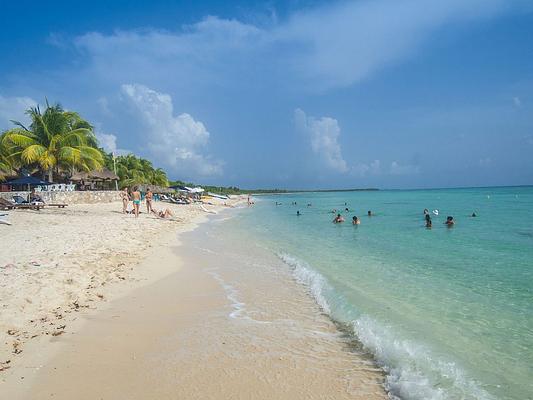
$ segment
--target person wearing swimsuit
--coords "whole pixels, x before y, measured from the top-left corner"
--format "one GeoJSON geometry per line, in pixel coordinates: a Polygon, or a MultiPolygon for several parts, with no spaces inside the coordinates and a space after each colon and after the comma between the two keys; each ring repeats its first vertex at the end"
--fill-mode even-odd
{"type": "Polygon", "coordinates": [[[147,211],[147,213],[149,213],[153,210],[152,205],[153,194],[150,188],[147,188],[147,192],[145,196],[147,211]]]}
{"type": "Polygon", "coordinates": [[[135,215],[137,218],[139,214],[140,203],[141,201],[141,193],[139,192],[137,187],[134,187],[134,192],[132,193],[133,203],[135,215]]]}
{"type": "Polygon", "coordinates": [[[123,206],[123,212],[124,214],[128,213],[127,209],[128,207],[128,203],[130,199],[127,186],[126,188],[125,186],[121,192],[120,191],[120,196],[122,200],[123,206]]]}

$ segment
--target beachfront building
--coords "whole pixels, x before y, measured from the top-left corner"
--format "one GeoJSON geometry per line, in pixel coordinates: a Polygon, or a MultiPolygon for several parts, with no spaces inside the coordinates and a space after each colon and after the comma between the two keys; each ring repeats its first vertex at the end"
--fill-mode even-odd
{"type": "Polygon", "coordinates": [[[116,190],[118,185],[119,177],[113,172],[105,169],[101,171],[80,172],[76,172],[70,177],[70,181],[76,184],[76,190],[116,190]]]}

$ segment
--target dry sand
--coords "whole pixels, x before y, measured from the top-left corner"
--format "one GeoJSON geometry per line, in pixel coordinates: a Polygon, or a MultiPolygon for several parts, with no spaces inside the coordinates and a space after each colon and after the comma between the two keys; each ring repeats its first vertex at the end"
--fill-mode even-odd
{"type": "MultiPolygon", "coordinates": [[[[175,215],[173,220],[160,219],[153,215],[141,214],[139,218],[121,213],[122,203],[106,203],[104,204],[72,205],[63,209],[45,209],[40,211],[22,210],[10,211],[7,219],[12,225],[0,225],[1,242],[0,255],[0,380],[4,371],[15,367],[17,360],[24,352],[25,343],[43,336],[59,336],[68,330],[68,322],[76,318],[75,314],[84,309],[95,309],[101,303],[128,290],[137,285],[152,281],[171,271],[161,270],[135,271],[135,266],[153,247],[175,242],[177,233],[192,229],[208,214],[198,205],[182,206],[156,202],[155,209],[170,208],[175,215]]],[[[206,209],[214,210],[224,208],[221,206],[205,205],[206,209]]]]}

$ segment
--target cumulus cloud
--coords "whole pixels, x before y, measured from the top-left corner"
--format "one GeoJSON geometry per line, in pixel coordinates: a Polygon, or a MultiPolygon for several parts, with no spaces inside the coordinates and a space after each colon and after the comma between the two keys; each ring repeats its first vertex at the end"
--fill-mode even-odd
{"type": "Polygon", "coordinates": [[[348,168],[346,162],[343,158],[340,145],[338,141],[340,134],[340,128],[336,119],[328,117],[323,117],[318,119],[313,117],[307,116],[304,111],[300,109],[296,109],[294,115],[296,126],[308,134],[313,152],[318,155],[325,165],[329,168],[338,172],[347,172],[348,168]]]}
{"type": "Polygon", "coordinates": [[[14,125],[9,121],[14,120],[24,123],[29,123],[29,118],[25,114],[25,112],[28,108],[37,106],[37,102],[29,97],[5,97],[0,94],[0,130],[11,128],[14,125]]]}
{"type": "Polygon", "coordinates": [[[358,176],[363,177],[370,175],[378,175],[382,173],[381,166],[381,161],[377,159],[369,163],[359,163],[355,165],[351,168],[351,173],[358,176]]]}
{"type": "Polygon", "coordinates": [[[123,84],[120,89],[123,97],[135,111],[146,130],[146,139],[148,143],[148,149],[156,161],[176,172],[192,177],[219,175],[222,173],[222,161],[213,160],[210,156],[203,155],[202,151],[208,143],[210,134],[203,123],[194,119],[190,114],[183,113],[175,117],[171,95],[158,92],[140,84],[123,84]]]}
{"type": "Polygon", "coordinates": [[[117,149],[116,143],[117,139],[116,135],[97,132],[96,131],[96,136],[100,146],[107,152],[116,153],[117,149]]]}

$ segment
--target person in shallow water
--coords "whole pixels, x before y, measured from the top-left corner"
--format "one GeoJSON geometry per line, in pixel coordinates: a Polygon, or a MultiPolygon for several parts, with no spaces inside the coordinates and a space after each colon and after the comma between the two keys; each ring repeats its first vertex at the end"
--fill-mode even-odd
{"type": "Polygon", "coordinates": [[[429,211],[426,207],[426,210],[425,208],[423,212],[424,214],[425,215],[429,215],[429,211]]]}
{"type": "Polygon", "coordinates": [[[344,222],[344,218],[340,215],[342,214],[337,214],[337,215],[333,221],[333,223],[340,223],[344,222]]]}
{"type": "Polygon", "coordinates": [[[427,228],[431,228],[432,226],[432,222],[431,218],[429,214],[426,214],[425,217],[425,227],[427,228]]]}
{"type": "Polygon", "coordinates": [[[474,211],[471,216],[472,217],[477,217],[477,215],[474,211]]]}
{"type": "Polygon", "coordinates": [[[357,216],[353,216],[352,220],[352,224],[355,225],[359,225],[360,223],[360,221],[357,216]]]}
{"type": "Polygon", "coordinates": [[[368,216],[371,217],[373,215],[371,210],[370,209],[367,213],[368,216]]]}
{"type": "Polygon", "coordinates": [[[443,223],[449,227],[453,226],[455,223],[453,217],[454,216],[448,216],[446,222],[443,223]]]}
{"type": "Polygon", "coordinates": [[[300,211],[297,211],[296,215],[299,216],[301,215],[300,211]]]}

